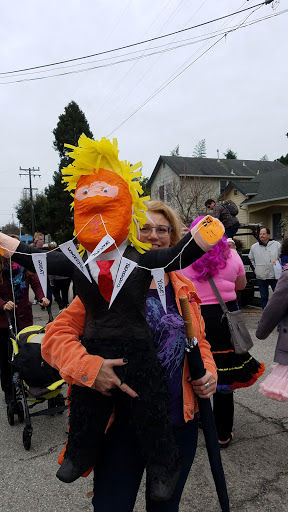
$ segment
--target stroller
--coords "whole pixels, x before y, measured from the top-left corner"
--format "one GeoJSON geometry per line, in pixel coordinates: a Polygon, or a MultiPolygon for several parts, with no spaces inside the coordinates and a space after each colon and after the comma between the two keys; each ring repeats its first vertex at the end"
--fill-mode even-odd
{"type": "MultiPolygon", "coordinates": [[[[45,333],[45,327],[36,325],[29,326],[23,329],[15,336],[9,312],[6,311],[11,340],[9,358],[11,366],[12,390],[13,399],[7,406],[7,418],[10,425],[14,426],[15,414],[18,418],[18,420],[21,424],[25,419],[25,426],[23,432],[23,445],[26,450],[30,449],[33,430],[31,422],[31,417],[33,416],[61,414],[68,407],[65,403],[65,399],[61,392],[61,388],[65,382],[60,376],[58,371],[50,366],[41,356],[41,343],[45,333]],[[44,403],[48,401],[48,408],[31,413],[30,410],[38,404],[44,403]]],[[[49,321],[51,318],[51,311],[48,306],[49,321]]]]}

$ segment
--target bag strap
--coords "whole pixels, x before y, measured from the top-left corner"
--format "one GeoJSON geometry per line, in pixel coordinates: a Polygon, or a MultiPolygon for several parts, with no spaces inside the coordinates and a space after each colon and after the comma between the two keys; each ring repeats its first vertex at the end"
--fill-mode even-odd
{"type": "Polygon", "coordinates": [[[225,314],[229,313],[229,311],[224,301],[223,300],[221,295],[212,277],[211,276],[208,281],[212,288],[219,302],[224,313],[225,314]]]}

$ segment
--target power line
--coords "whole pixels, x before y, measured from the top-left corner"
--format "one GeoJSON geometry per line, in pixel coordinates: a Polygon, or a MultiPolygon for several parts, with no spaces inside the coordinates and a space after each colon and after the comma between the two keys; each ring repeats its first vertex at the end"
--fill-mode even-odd
{"type": "MultiPolygon", "coordinates": [[[[169,79],[164,83],[157,89],[133,112],[121,123],[106,136],[110,137],[112,133],[117,130],[122,126],[130,119],[149,102],[164,89],[174,81],[197,61],[203,56],[211,49],[219,43],[222,39],[226,37],[228,33],[233,32],[244,26],[244,21],[236,28],[227,30],[220,38],[207,49],[203,52],[183,69],[180,71],[173,77],[169,79]]],[[[256,11],[262,5],[258,6],[254,6],[256,11]]],[[[252,15],[254,11],[250,14],[252,15]]]]}
{"type": "Polygon", "coordinates": [[[108,50],[80,57],[75,58],[37,66],[10,71],[5,72],[1,72],[0,75],[6,75],[43,68],[54,66],[67,63],[86,59],[101,55],[110,53],[129,48],[147,43],[168,37],[201,27],[214,22],[223,20],[224,19],[258,7],[268,4],[272,1],[267,0],[263,2],[229,14],[189,27],[173,32],[148,39],[138,42],[108,50]]]}
{"type": "MultiPolygon", "coordinates": [[[[4,82],[0,82],[0,85],[5,85],[24,82],[35,81],[58,77],[72,74],[76,74],[98,69],[109,67],[120,64],[130,62],[134,60],[138,60],[144,58],[150,57],[157,54],[175,50],[182,47],[187,45],[196,44],[200,42],[215,38],[221,33],[218,31],[214,35],[200,39],[194,42],[189,39],[188,42],[172,47],[150,53],[124,59],[113,62],[90,67],[88,68],[71,71],[33,78],[25,78],[17,80],[13,80],[4,82]]],[[[224,31],[226,35],[230,32],[232,32],[240,28],[244,28],[266,20],[275,17],[279,16],[288,12],[288,9],[272,14],[244,24],[240,27],[233,28],[224,31]]]]}

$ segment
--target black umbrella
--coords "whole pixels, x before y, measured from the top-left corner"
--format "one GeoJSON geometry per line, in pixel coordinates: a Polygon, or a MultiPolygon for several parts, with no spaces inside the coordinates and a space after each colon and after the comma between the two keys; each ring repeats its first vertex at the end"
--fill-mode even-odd
{"type": "MultiPolygon", "coordinates": [[[[197,396],[198,403],[208,455],[217,493],[221,507],[222,512],[230,512],[229,501],[227,490],[225,477],[221,459],[220,451],[214,417],[209,399],[204,399],[197,396]]],[[[197,380],[204,376],[206,372],[202,359],[197,339],[195,338],[188,298],[182,295],[179,299],[186,331],[187,340],[185,349],[187,357],[190,375],[192,380],[197,380]]]]}

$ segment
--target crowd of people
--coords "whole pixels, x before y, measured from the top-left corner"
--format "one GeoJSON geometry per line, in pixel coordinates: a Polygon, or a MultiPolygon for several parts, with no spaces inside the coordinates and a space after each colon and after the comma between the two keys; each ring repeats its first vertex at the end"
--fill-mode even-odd
{"type": "MultiPolygon", "coordinates": [[[[105,264],[105,294],[100,291],[102,267],[89,266],[89,272],[96,286],[92,294],[77,283],[73,303],[68,304],[68,290],[75,271],[63,261],[54,242],[45,248],[43,233],[35,233],[33,243],[28,249],[11,238],[0,238],[1,246],[9,250],[4,256],[12,255],[12,259],[0,258],[0,362],[1,384],[7,405],[11,399],[11,367],[9,363],[9,335],[5,311],[13,311],[18,330],[33,323],[32,309],[28,294],[30,284],[43,308],[54,298],[62,312],[48,325],[42,345],[42,355],[49,364],[58,370],[71,389],[70,429],[67,445],[62,455],[62,465],[57,475],[63,482],[72,482],[94,465],[94,488],[93,505],[95,511],[114,510],[132,512],[145,468],[147,472],[146,507],[147,512],[177,512],[185,484],[195,456],[200,418],[196,398],[213,399],[213,410],[220,448],[227,448],[234,437],[234,390],[253,385],[264,372],[264,365],[248,353],[239,356],[234,350],[227,321],[210,283],[212,278],[230,312],[238,310],[237,291],[245,288],[246,280],[243,262],[235,249],[234,237],[239,225],[236,215],[232,215],[226,206],[209,199],[205,205],[224,225],[225,234],[208,246],[206,238],[199,235],[204,217],[197,217],[187,230],[172,209],[161,201],[148,201],[145,224],[136,232],[141,248],[150,243],[150,251],[137,260],[139,267],[129,287],[124,283],[121,296],[116,303],[114,316],[107,310],[111,295],[107,299],[108,277],[114,281],[119,261],[117,250],[100,260],[105,264]],[[179,305],[179,296],[186,296],[205,369],[204,377],[191,380],[185,351],[186,335],[179,305]],[[26,255],[45,249],[54,256],[48,258],[47,298],[45,297],[31,260],[26,255]],[[166,307],[158,294],[159,287],[148,269],[165,267],[163,283],[166,307]],[[157,458],[161,435],[165,437],[162,448],[162,465],[157,458]],[[106,349],[116,346],[121,335],[127,342],[119,345],[120,352],[106,349]],[[171,457],[166,457],[167,438],[171,444],[171,457]],[[135,347],[145,345],[144,353],[135,354],[135,347]],[[86,416],[85,427],[79,427],[84,411],[86,416]],[[161,481],[163,496],[159,497],[158,481],[161,481]],[[193,251],[189,246],[192,236],[196,242],[193,251]],[[102,427],[98,427],[98,420],[103,412],[102,427]],[[135,340],[135,345],[128,348],[127,341],[135,340]],[[165,474],[165,464],[173,469],[165,474]],[[137,368],[131,376],[130,367],[137,368]]],[[[260,387],[262,394],[277,400],[288,400],[287,286],[288,272],[288,238],[282,244],[270,239],[270,229],[262,227],[258,242],[251,246],[249,256],[258,281],[263,312],[256,333],[258,339],[264,339],[278,325],[279,335],[275,355],[275,366],[260,387]],[[276,260],[281,262],[282,272],[278,285],[274,270],[276,260]],[[268,286],[275,292],[268,302],[268,286]]],[[[130,254],[125,245],[120,256],[130,254]]]]}

